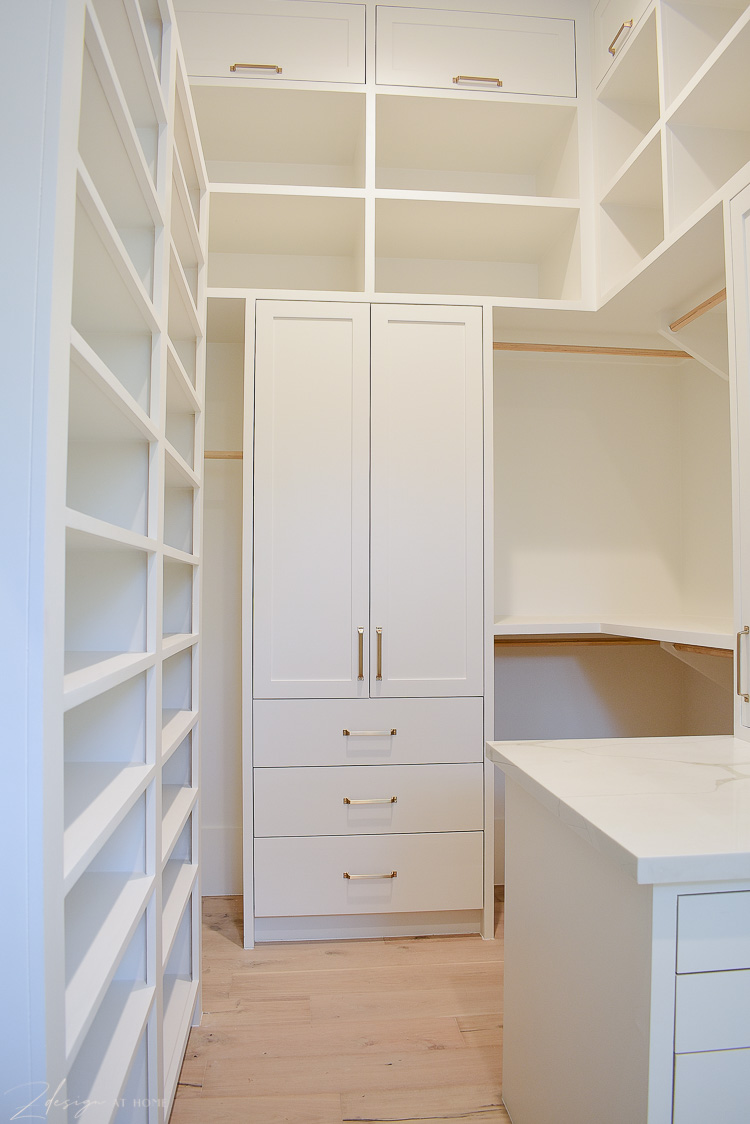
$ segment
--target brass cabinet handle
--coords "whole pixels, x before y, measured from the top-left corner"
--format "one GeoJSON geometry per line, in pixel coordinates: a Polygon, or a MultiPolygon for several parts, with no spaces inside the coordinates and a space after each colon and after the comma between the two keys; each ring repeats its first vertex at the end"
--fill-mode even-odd
{"type": "Polygon", "coordinates": [[[503,82],[499,79],[495,77],[456,75],[452,80],[455,85],[462,81],[479,82],[485,82],[493,84],[499,87],[503,87],[503,82]]]}
{"type": "Polygon", "coordinates": [[[389,730],[363,730],[361,731],[344,728],[342,731],[342,736],[371,737],[385,737],[397,735],[397,729],[393,728],[389,730]]]}
{"type": "Polygon", "coordinates": [[[262,64],[242,63],[238,62],[238,63],[231,64],[229,68],[230,72],[235,72],[239,69],[271,70],[278,74],[282,74],[282,68],[274,64],[262,64]]]}
{"type": "Polygon", "coordinates": [[[618,39],[626,28],[632,28],[635,20],[631,19],[623,23],[608,48],[609,53],[614,56],[616,52],[616,44],[618,39]]]}
{"type": "Polygon", "coordinates": [[[381,681],[383,677],[382,672],[382,627],[376,627],[377,645],[377,657],[376,680],[381,681]]]}
{"type": "Polygon", "coordinates": [[[349,880],[372,879],[393,879],[397,877],[397,871],[394,870],[389,873],[363,874],[352,874],[348,872],[343,872],[343,878],[349,880]]]}
{"type": "Polygon", "coordinates": [[[744,702],[750,702],[750,695],[742,691],[741,684],[741,637],[750,633],[750,626],[746,625],[741,631],[736,634],[736,694],[741,697],[744,702]]]}
{"type": "Polygon", "coordinates": [[[358,630],[358,680],[360,681],[364,680],[364,628],[359,626],[358,630]]]}
{"type": "Polygon", "coordinates": [[[389,798],[354,798],[343,797],[343,805],[379,805],[383,804],[388,805],[397,803],[397,796],[393,796],[389,798]]]}

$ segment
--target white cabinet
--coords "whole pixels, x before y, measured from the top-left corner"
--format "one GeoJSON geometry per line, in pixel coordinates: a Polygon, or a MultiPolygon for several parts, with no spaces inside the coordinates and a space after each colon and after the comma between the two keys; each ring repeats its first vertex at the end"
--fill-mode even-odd
{"type": "Polygon", "coordinates": [[[414,8],[377,6],[377,82],[382,84],[490,91],[576,97],[575,34],[573,20],[414,8]]]}
{"type": "Polygon", "coordinates": [[[483,446],[482,312],[480,308],[259,301],[256,306],[253,514],[253,735],[254,901],[258,937],[311,936],[310,919],[324,916],[327,936],[351,933],[342,923],[357,915],[402,915],[399,923],[371,918],[363,923],[372,936],[391,923],[410,931],[435,931],[425,913],[442,915],[441,925],[477,930],[483,900],[483,446]]]}
{"type": "Polygon", "coordinates": [[[735,389],[733,425],[736,459],[733,468],[735,479],[735,625],[737,633],[735,723],[745,728],[750,727],[750,572],[748,564],[750,557],[750,378],[748,374],[750,359],[750,271],[748,267],[748,255],[750,236],[750,186],[737,195],[729,204],[730,221],[732,276],[734,295],[734,331],[730,335],[730,352],[734,353],[735,389]]]}
{"type": "Polygon", "coordinates": [[[365,77],[365,6],[303,0],[222,0],[218,10],[207,10],[206,0],[180,0],[180,35],[190,76],[203,76],[362,83],[365,77]]]}
{"type": "Polygon", "coordinates": [[[368,306],[260,301],[257,307],[255,437],[254,690],[255,698],[344,698],[481,695],[483,680],[483,490],[481,310],[373,306],[371,369],[368,306]]]}
{"type": "Polygon", "coordinates": [[[625,47],[637,23],[649,5],[649,0],[600,0],[594,12],[594,80],[599,82],[610,66],[625,47]]]}

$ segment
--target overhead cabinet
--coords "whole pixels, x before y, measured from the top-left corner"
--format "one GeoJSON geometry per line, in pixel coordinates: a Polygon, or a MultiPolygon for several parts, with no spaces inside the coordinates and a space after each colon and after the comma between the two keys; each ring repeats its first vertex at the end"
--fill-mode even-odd
{"type": "Polygon", "coordinates": [[[469,90],[489,92],[576,97],[575,33],[573,20],[564,19],[383,6],[377,6],[376,81],[383,84],[469,90]]]}
{"type": "Polygon", "coordinates": [[[482,695],[483,677],[483,497],[481,309],[471,308],[379,306],[260,301],[257,316],[255,416],[254,691],[255,698],[345,698],[482,695]]]}
{"type": "Polygon", "coordinates": [[[365,6],[302,0],[225,0],[214,10],[206,11],[206,0],[180,0],[180,36],[190,76],[226,77],[362,83],[365,79],[365,6]]]}

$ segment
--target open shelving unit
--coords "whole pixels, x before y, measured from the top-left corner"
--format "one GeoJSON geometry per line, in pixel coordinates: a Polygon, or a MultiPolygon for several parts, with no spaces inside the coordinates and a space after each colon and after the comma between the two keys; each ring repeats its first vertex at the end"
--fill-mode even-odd
{"type": "Polygon", "coordinates": [[[175,1092],[174,1051],[186,1038],[198,998],[198,880],[199,624],[207,199],[206,178],[179,47],[170,27],[172,6],[162,0],[88,0],[85,7],[72,266],[72,313],[64,472],[64,680],[60,697],[61,769],[60,848],[63,888],[57,926],[65,972],[61,981],[60,1086],[72,1102],[91,1100],[86,1116],[101,1122],[165,1124],[175,1092]],[[190,980],[174,1003],[175,981],[190,980]],[[172,1065],[165,1085],[162,1058],[172,1065]]]}

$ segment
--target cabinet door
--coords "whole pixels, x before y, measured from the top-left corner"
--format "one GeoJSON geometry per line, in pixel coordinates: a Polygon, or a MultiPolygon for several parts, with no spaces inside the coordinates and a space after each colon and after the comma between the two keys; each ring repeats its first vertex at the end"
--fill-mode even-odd
{"type": "Polygon", "coordinates": [[[367,675],[369,476],[369,309],[362,305],[258,301],[257,312],[255,408],[254,561],[254,695],[263,698],[367,697],[367,675]],[[359,629],[364,629],[362,679],[359,664],[359,629]]]}
{"type": "Polygon", "coordinates": [[[729,287],[730,341],[732,345],[736,393],[733,423],[737,463],[733,467],[737,484],[735,488],[735,553],[734,563],[735,585],[735,627],[739,634],[736,656],[739,665],[736,669],[737,689],[735,720],[735,729],[750,727],[750,673],[750,633],[744,634],[741,630],[750,627],[750,186],[736,196],[730,203],[730,221],[732,274],[729,287]]]}
{"type": "Polygon", "coordinates": [[[178,22],[188,73],[192,76],[206,76],[362,83],[365,79],[364,5],[303,0],[221,0],[220,5],[207,0],[180,0],[178,22]]]}
{"type": "Polygon", "coordinates": [[[499,93],[524,93],[576,97],[576,86],[574,21],[564,19],[380,6],[377,10],[377,48],[376,79],[381,84],[492,91],[499,93]]]}
{"type": "Polygon", "coordinates": [[[648,6],[648,0],[601,0],[594,12],[594,46],[595,80],[598,83],[629,41],[641,16],[648,6]]]}
{"type": "Polygon", "coordinates": [[[371,541],[370,694],[377,697],[480,695],[483,688],[483,499],[482,338],[481,310],[476,308],[372,306],[371,432],[372,450],[371,493],[371,541]]]}

